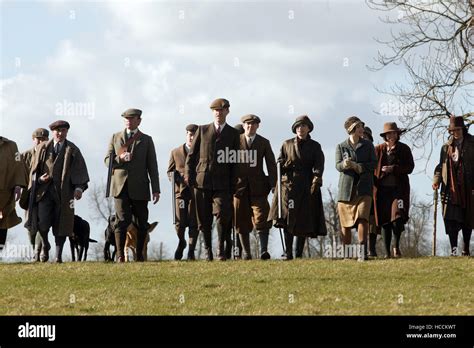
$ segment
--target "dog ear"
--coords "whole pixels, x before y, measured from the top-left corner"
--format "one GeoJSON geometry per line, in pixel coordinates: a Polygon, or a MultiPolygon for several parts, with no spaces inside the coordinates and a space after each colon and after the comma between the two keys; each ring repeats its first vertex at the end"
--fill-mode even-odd
{"type": "Polygon", "coordinates": [[[149,225],[148,229],[148,233],[150,233],[155,229],[158,224],[158,222],[153,222],[153,223],[149,225]]]}

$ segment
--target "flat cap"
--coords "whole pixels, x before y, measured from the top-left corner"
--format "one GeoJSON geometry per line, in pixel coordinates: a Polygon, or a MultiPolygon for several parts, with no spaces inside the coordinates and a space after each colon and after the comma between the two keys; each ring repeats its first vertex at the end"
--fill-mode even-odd
{"type": "Polygon", "coordinates": [[[295,121],[292,126],[292,132],[296,134],[296,129],[299,125],[304,124],[306,124],[309,128],[309,132],[311,132],[314,128],[314,126],[312,122],[308,116],[307,115],[303,115],[296,118],[295,121]]]}
{"type": "Polygon", "coordinates": [[[52,131],[59,128],[64,128],[68,129],[70,128],[70,124],[66,121],[62,120],[58,120],[49,125],[50,130],[52,131]]]}
{"type": "Polygon", "coordinates": [[[188,131],[192,133],[195,133],[197,131],[198,127],[198,125],[194,124],[190,124],[186,126],[186,131],[188,131]]]}
{"type": "Polygon", "coordinates": [[[240,123],[234,126],[234,128],[240,133],[238,134],[243,134],[245,132],[242,124],[240,123]]]}
{"type": "Polygon", "coordinates": [[[218,98],[211,103],[210,108],[213,109],[223,109],[231,107],[229,101],[223,98],[218,98]]]}
{"type": "Polygon", "coordinates": [[[32,138],[48,138],[49,136],[49,131],[47,129],[41,128],[37,128],[32,134],[32,138]]]}
{"type": "Polygon", "coordinates": [[[249,122],[253,122],[260,123],[261,121],[259,117],[255,115],[251,114],[246,115],[241,117],[241,122],[244,123],[249,122]]]}
{"type": "Polygon", "coordinates": [[[138,109],[130,108],[123,112],[121,116],[125,118],[129,117],[133,117],[137,116],[141,117],[142,111],[138,109]]]}

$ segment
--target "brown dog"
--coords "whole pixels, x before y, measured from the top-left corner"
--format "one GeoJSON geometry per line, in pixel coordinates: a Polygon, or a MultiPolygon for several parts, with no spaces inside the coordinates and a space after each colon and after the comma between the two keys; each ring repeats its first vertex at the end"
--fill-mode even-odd
{"type": "MultiPolygon", "coordinates": [[[[124,255],[125,253],[125,260],[126,262],[130,261],[128,254],[128,249],[130,249],[132,253],[133,257],[133,261],[137,261],[137,255],[136,251],[137,243],[137,234],[138,232],[136,227],[133,223],[128,227],[127,232],[125,246],[124,255]]],[[[144,261],[147,261],[147,245],[150,240],[149,234],[156,228],[158,222],[154,222],[148,225],[147,232],[143,249],[143,253],[144,261]]]]}

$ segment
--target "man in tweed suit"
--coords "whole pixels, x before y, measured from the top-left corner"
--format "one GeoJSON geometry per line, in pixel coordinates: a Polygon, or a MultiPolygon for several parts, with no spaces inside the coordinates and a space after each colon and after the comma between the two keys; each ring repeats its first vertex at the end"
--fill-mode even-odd
{"type": "Polygon", "coordinates": [[[113,173],[111,183],[111,192],[115,201],[115,208],[118,221],[115,234],[117,249],[117,261],[125,262],[124,251],[127,229],[132,222],[132,215],[136,218],[138,234],[137,239],[137,261],[144,262],[143,247],[146,239],[148,216],[148,202],[150,198],[150,184],[151,184],[153,203],[157,203],[160,197],[159,175],[155,149],[152,137],[141,132],[138,128],[141,122],[142,111],[137,109],[128,109],[122,115],[125,121],[125,130],[115,133],[110,141],[105,163],[108,167],[111,153],[113,157],[113,173]]]}
{"type": "Polygon", "coordinates": [[[230,104],[228,100],[221,98],[212,102],[210,106],[214,116],[214,122],[200,126],[196,133],[186,161],[185,172],[185,181],[195,189],[198,223],[199,230],[203,232],[208,261],[213,260],[211,231],[214,215],[216,219],[216,226],[218,234],[218,259],[223,261],[231,257],[232,249],[231,233],[232,215],[232,195],[235,189],[236,173],[236,163],[231,158],[224,155],[237,152],[239,147],[239,134],[237,130],[226,123],[226,118],[229,113],[230,104]]]}
{"type": "Polygon", "coordinates": [[[186,143],[172,150],[170,157],[169,164],[167,172],[170,178],[173,174],[175,177],[175,189],[176,223],[175,227],[179,242],[174,257],[175,260],[179,260],[183,257],[183,252],[186,246],[185,233],[187,227],[189,230],[189,247],[187,257],[188,260],[194,260],[195,256],[194,252],[198,235],[195,200],[194,195],[194,191],[189,186],[185,184],[184,179],[185,162],[198,126],[194,124],[191,124],[186,127],[186,143]]]}

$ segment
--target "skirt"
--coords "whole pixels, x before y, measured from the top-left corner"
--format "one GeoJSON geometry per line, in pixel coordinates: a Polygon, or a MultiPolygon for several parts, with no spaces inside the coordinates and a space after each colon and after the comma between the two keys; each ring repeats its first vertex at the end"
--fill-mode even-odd
{"type": "Polygon", "coordinates": [[[338,212],[340,220],[341,226],[347,228],[351,228],[355,226],[358,219],[364,219],[367,221],[369,221],[371,211],[372,201],[372,197],[368,195],[359,196],[353,195],[351,201],[347,202],[338,202],[338,212]]]}

